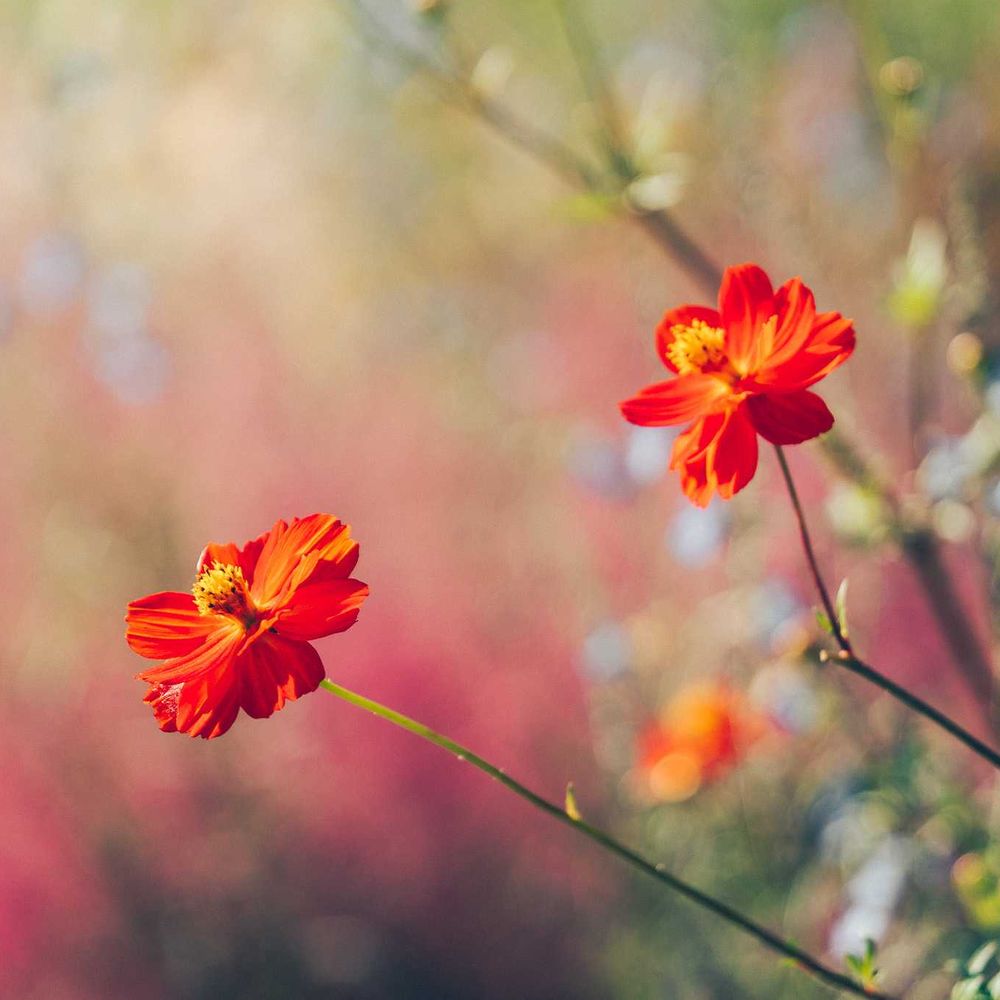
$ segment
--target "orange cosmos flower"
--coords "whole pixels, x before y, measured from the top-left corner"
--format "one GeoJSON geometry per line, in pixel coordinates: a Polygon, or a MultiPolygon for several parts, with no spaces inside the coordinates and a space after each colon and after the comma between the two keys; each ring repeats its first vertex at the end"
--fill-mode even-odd
{"type": "Polygon", "coordinates": [[[268,717],[287,702],[316,689],[326,674],[319,655],[308,641],[347,630],[357,618],[369,587],[349,576],[358,559],[359,545],[351,538],[349,528],[329,514],[316,514],[287,523],[280,519],[274,527],[240,549],[234,544],[208,544],[199,559],[192,593],[161,592],[129,603],[126,619],[128,644],[141,656],[166,662],[137,675],[152,686],[145,698],[162,730],[213,739],[230,729],[241,707],[252,718],[268,717]]]}
{"type": "Polygon", "coordinates": [[[656,331],[657,350],[664,364],[678,377],[649,386],[620,406],[628,421],[647,427],[690,423],[674,443],[670,467],[680,471],[684,493],[695,503],[705,507],[715,492],[727,499],[747,485],[756,470],[758,455],[757,434],[776,445],[797,444],[831,429],[833,417],[821,398],[807,389],[849,358],[856,340],[852,322],[835,312],[817,313],[812,291],[795,277],[775,291],[766,273],[753,263],[726,268],[720,289],[718,309],[688,304],[667,311],[656,331]]]}
{"type": "Polygon", "coordinates": [[[679,692],[665,707],[657,720],[640,735],[637,776],[643,793],[661,801],[681,801],[694,795],[700,787],[721,777],[742,760],[750,748],[766,731],[765,719],[739,694],[723,681],[711,681],[691,685],[679,692]]]}

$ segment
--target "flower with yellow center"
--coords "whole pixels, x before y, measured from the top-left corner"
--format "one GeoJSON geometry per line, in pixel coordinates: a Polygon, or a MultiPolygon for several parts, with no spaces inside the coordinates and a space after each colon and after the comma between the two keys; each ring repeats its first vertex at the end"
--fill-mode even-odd
{"type": "Polygon", "coordinates": [[[168,592],[153,594],[130,603],[126,619],[128,644],[139,655],[164,662],[145,669],[138,676],[150,686],[144,699],[162,730],[213,739],[228,730],[241,710],[254,718],[263,718],[317,687],[326,673],[312,640],[344,631],[354,623],[369,589],[350,575],[358,559],[358,547],[347,527],[330,514],[315,514],[305,518],[278,522],[267,532],[240,548],[233,543],[208,545],[197,563],[197,577],[190,593],[168,592]]]}
{"type": "Polygon", "coordinates": [[[667,311],[655,333],[659,357],[676,378],[650,385],[620,405],[628,421],[643,426],[689,425],[675,440],[670,467],[680,472],[684,492],[695,503],[704,507],[716,492],[726,500],[748,484],[757,468],[759,435],[776,446],[799,443],[829,430],[834,420],[822,399],[808,389],[847,359],[854,349],[855,337],[852,322],[835,312],[817,313],[812,292],[796,277],[775,290],[764,271],[752,263],[725,269],[717,308],[688,304],[667,311]]]}

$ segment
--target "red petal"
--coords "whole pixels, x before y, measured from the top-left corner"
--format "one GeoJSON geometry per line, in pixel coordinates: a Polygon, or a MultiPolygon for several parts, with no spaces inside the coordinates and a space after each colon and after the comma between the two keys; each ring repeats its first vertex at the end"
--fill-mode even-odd
{"type": "Polygon", "coordinates": [[[797,392],[754,396],[749,399],[748,406],[751,419],[758,433],[772,443],[780,445],[800,443],[826,432],[833,426],[834,419],[824,401],[813,392],[802,390],[797,392]]]}
{"type": "Polygon", "coordinates": [[[714,406],[731,393],[724,380],[712,375],[694,374],[680,377],[646,387],[635,397],[620,404],[622,414],[629,422],[644,426],[661,426],[683,423],[710,412],[714,406]]]}
{"type": "Polygon", "coordinates": [[[273,604],[303,582],[324,562],[331,565],[322,567],[325,574],[335,574],[346,578],[358,560],[358,545],[350,536],[349,527],[329,514],[315,514],[303,519],[295,519],[289,524],[279,520],[266,536],[253,576],[250,593],[259,605],[273,604]]]}
{"type": "Polygon", "coordinates": [[[784,283],[775,293],[775,309],[778,320],[771,359],[772,363],[795,354],[816,324],[815,300],[812,290],[805,285],[798,276],[784,283]]]}
{"type": "Polygon", "coordinates": [[[355,579],[322,581],[315,581],[315,573],[310,581],[296,589],[289,602],[277,615],[274,624],[279,634],[291,639],[310,640],[344,631],[355,623],[361,606],[370,591],[367,585],[355,579]]]}
{"type": "Polygon", "coordinates": [[[723,413],[715,413],[697,421],[689,428],[678,436],[673,446],[670,469],[680,471],[683,490],[690,500],[701,507],[707,506],[714,490],[714,483],[709,479],[707,460],[708,448],[721,427],[724,420],[723,413]]]}
{"type": "Polygon", "coordinates": [[[240,702],[245,712],[255,718],[263,718],[282,708],[286,701],[293,700],[316,689],[325,676],[325,671],[318,653],[310,644],[274,635],[269,635],[253,645],[238,661],[242,686],[240,702]]]}
{"type": "Polygon", "coordinates": [[[708,467],[720,496],[728,500],[749,483],[757,469],[758,453],[756,433],[745,406],[739,405],[727,413],[727,418],[708,453],[708,467]]]}
{"type": "Polygon", "coordinates": [[[132,602],[128,606],[126,617],[128,645],[139,655],[153,659],[170,659],[186,655],[198,649],[220,625],[217,616],[200,614],[190,593],[164,592],[151,595],[132,602]]]}
{"type": "Polygon", "coordinates": [[[735,368],[742,373],[748,372],[754,349],[755,340],[768,319],[775,314],[774,292],[769,278],[761,268],[753,264],[744,264],[727,268],[723,276],[719,294],[719,309],[726,332],[726,351],[735,368]]]}
{"type": "Polygon", "coordinates": [[[220,616],[205,616],[215,622],[215,627],[198,647],[183,655],[169,659],[161,665],[141,672],[139,678],[149,683],[170,685],[195,679],[208,672],[214,671],[220,664],[227,663],[232,659],[244,636],[244,630],[236,621],[224,619],[220,616]]]}
{"type": "Polygon", "coordinates": [[[179,693],[174,723],[177,731],[207,739],[218,737],[231,727],[239,711],[239,682],[232,662],[219,664],[215,671],[183,684],[179,693]]]}
{"type": "Polygon", "coordinates": [[[743,488],[752,478],[757,466],[758,450],[755,431],[744,406],[740,405],[709,416],[697,422],[675,441],[670,467],[680,472],[684,492],[697,506],[706,507],[715,491],[726,500],[743,488]]]}
{"type": "Polygon", "coordinates": [[[660,322],[655,332],[656,347],[661,359],[667,368],[676,373],[676,367],[670,359],[667,352],[674,339],[672,328],[677,325],[684,326],[690,326],[694,320],[701,320],[714,328],[719,328],[723,325],[719,313],[714,309],[708,307],[696,305],[683,305],[678,308],[667,310],[660,322]]]}

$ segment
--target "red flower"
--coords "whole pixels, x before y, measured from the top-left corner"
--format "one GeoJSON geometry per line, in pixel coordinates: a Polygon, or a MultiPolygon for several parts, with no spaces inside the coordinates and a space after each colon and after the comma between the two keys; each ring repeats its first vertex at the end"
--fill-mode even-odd
{"type": "Polygon", "coordinates": [[[316,514],[290,523],[279,520],[272,529],[239,549],[233,544],[209,544],[200,556],[192,593],[161,592],[130,603],[126,618],[128,644],[141,656],[166,662],[137,676],[152,685],[145,697],[162,731],[214,738],[229,730],[241,708],[253,718],[268,717],[287,702],[316,689],[326,674],[319,655],[308,641],[347,630],[357,618],[369,587],[350,577],[360,551],[347,526],[329,514],[316,514]]]}
{"type": "Polygon", "coordinates": [[[678,377],[646,387],[637,396],[621,404],[622,413],[629,422],[645,426],[663,426],[691,422],[674,443],[670,467],[680,471],[684,493],[699,506],[706,506],[715,491],[727,499],[747,485],[757,468],[757,434],[777,445],[801,443],[830,429],[834,418],[821,398],[807,389],[847,360],[855,346],[853,323],[836,312],[816,313],[813,292],[795,277],[774,291],[766,273],[753,263],[726,268],[719,293],[719,309],[687,304],[667,311],[656,331],[657,348],[663,363],[678,377]]]}

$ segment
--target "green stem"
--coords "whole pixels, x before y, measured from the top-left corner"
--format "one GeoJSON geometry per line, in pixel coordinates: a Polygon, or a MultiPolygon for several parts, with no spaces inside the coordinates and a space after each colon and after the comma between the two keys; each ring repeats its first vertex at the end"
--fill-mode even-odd
{"type": "Polygon", "coordinates": [[[841,991],[875,1000],[897,1000],[890,995],[867,989],[847,976],[828,967],[808,953],[720,901],[702,892],[669,872],[661,864],[654,864],[620,843],[610,835],[578,818],[574,818],[563,808],[537,794],[469,749],[413,719],[382,704],[325,679],[321,686],[344,701],[373,714],[447,751],[461,761],[465,761],[495,780],[539,810],[583,835],[610,853],[745,932],[774,952],[790,960],[822,982],[841,991]]]}
{"type": "Polygon", "coordinates": [[[911,709],[939,726],[993,766],[1000,769],[1000,754],[943,713],[885,676],[857,657],[843,629],[819,569],[802,505],[781,445],[774,445],[775,452],[796,517],[800,535],[809,568],[831,626],[833,636],[841,652],[834,659],[842,666],[880,688],[911,709]]]}

